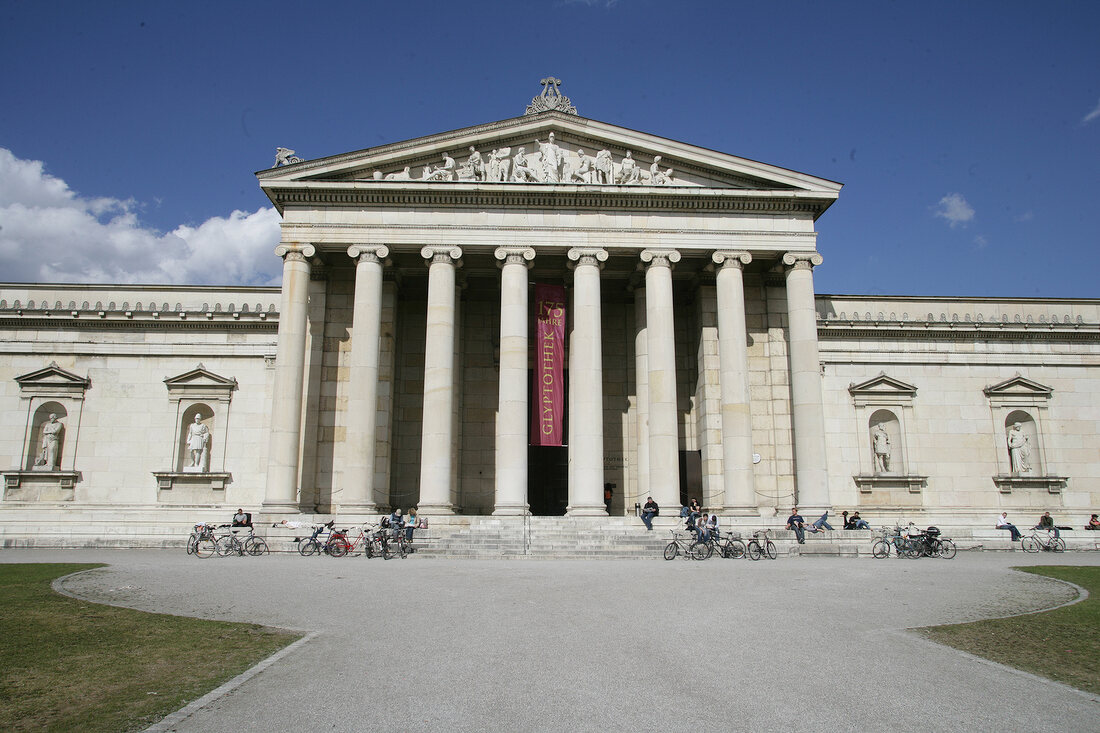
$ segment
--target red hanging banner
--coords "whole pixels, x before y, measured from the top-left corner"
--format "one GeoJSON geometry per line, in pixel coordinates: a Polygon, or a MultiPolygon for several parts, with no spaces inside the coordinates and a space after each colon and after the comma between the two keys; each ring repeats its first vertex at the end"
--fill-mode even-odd
{"type": "Polygon", "coordinates": [[[563,377],[565,334],[565,288],[561,286],[535,284],[536,328],[534,381],[532,392],[532,419],[530,445],[535,446],[561,446],[564,420],[564,386],[563,377]]]}

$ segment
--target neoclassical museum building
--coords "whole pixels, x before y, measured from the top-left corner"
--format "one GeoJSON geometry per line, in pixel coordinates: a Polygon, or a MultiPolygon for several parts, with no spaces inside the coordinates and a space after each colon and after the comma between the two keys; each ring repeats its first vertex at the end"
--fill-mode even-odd
{"type": "Polygon", "coordinates": [[[127,542],[244,508],[269,521],[300,514],[357,520],[411,505],[447,524],[471,516],[627,516],[650,495],[666,509],[692,498],[734,522],[778,525],[795,502],[804,515],[855,508],[878,524],[899,520],[985,527],[1002,510],[1018,517],[1051,511],[1060,523],[1081,524],[1100,504],[1100,300],[830,295],[815,293],[814,271],[829,261],[818,249],[814,223],[839,199],[840,183],[582,117],[550,78],[522,116],[310,161],[281,148],[275,166],[257,173],[259,185],[281,215],[282,288],[27,284],[0,284],[0,538],[5,544],[127,542]]]}

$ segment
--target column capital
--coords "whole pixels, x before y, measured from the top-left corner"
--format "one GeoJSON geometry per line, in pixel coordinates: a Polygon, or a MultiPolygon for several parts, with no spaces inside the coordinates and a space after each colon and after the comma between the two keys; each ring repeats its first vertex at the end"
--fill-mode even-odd
{"type": "Polygon", "coordinates": [[[421,253],[422,258],[428,261],[427,264],[441,263],[454,264],[457,266],[462,256],[462,249],[456,246],[433,246],[429,245],[422,248],[421,253]]]}
{"type": "Polygon", "coordinates": [[[367,244],[357,245],[348,246],[347,255],[358,262],[381,262],[389,255],[389,248],[384,245],[371,245],[367,244]]]}
{"type": "Polygon", "coordinates": [[[640,254],[641,261],[653,267],[671,267],[681,259],[681,253],[674,249],[663,249],[655,248],[642,250],[640,254]]]}
{"type": "Polygon", "coordinates": [[[742,269],[752,261],[751,253],[744,251],[719,250],[712,253],[711,258],[714,264],[720,265],[722,268],[729,267],[742,269]]]}
{"type": "Polygon", "coordinates": [[[812,268],[821,265],[823,261],[823,257],[818,252],[806,253],[796,253],[788,252],[783,255],[782,260],[783,264],[788,268],[793,270],[806,269],[812,270],[812,268]]]}
{"type": "Polygon", "coordinates": [[[596,266],[602,268],[602,264],[607,261],[609,255],[605,249],[599,248],[572,248],[567,253],[567,257],[571,262],[569,266],[572,268],[579,266],[586,265],[596,266]]]}
{"type": "Polygon", "coordinates": [[[311,244],[307,243],[281,243],[275,249],[275,254],[285,261],[304,261],[315,256],[316,252],[316,248],[311,244]]]}
{"type": "Polygon", "coordinates": [[[536,255],[534,248],[518,245],[513,246],[504,246],[497,248],[494,252],[494,256],[498,261],[498,267],[502,267],[509,264],[519,264],[529,268],[536,255]]]}

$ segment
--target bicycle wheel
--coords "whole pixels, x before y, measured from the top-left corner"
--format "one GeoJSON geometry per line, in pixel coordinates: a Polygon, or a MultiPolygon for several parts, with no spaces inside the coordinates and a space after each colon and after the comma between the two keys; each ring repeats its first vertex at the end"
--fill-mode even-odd
{"type": "Polygon", "coordinates": [[[403,559],[407,558],[408,550],[408,545],[403,536],[396,542],[397,546],[397,554],[403,559]]]}
{"type": "Polygon", "coordinates": [[[366,539],[364,542],[364,557],[368,559],[372,558],[375,554],[374,547],[374,542],[370,539],[366,539]]]}
{"type": "Polygon", "coordinates": [[[956,554],[956,547],[952,540],[946,539],[939,541],[939,557],[943,559],[952,559],[956,554]]]}
{"type": "Polygon", "coordinates": [[[195,553],[198,558],[207,558],[216,554],[217,548],[215,541],[210,538],[197,539],[195,553]]]}
{"type": "Polygon", "coordinates": [[[259,537],[251,537],[245,541],[244,548],[245,552],[251,556],[259,556],[269,552],[266,541],[259,537]]]}
{"type": "Polygon", "coordinates": [[[890,557],[890,544],[882,540],[877,540],[872,547],[872,553],[873,557],[879,559],[890,557]]]}
{"type": "Polygon", "coordinates": [[[195,554],[196,549],[198,542],[198,536],[194,534],[191,534],[188,539],[187,546],[186,550],[188,555],[195,554]]]}
{"type": "Polygon", "coordinates": [[[222,557],[228,556],[229,555],[236,551],[236,539],[231,535],[226,535],[218,538],[216,544],[217,554],[222,557]]]}
{"type": "Polygon", "coordinates": [[[775,545],[772,541],[768,540],[766,543],[765,550],[767,555],[769,559],[773,560],[777,559],[777,550],[775,545]]]}
{"type": "Polygon", "coordinates": [[[705,560],[709,558],[713,550],[708,543],[702,542],[694,542],[689,548],[689,553],[691,558],[697,560],[705,560]]]}
{"type": "Polygon", "coordinates": [[[668,560],[672,560],[676,558],[679,552],[678,546],[676,542],[669,542],[664,551],[664,559],[668,560]]]}
{"type": "Polygon", "coordinates": [[[302,556],[311,556],[320,552],[321,547],[319,542],[316,539],[308,538],[299,542],[298,551],[302,556]]]}
{"type": "Polygon", "coordinates": [[[922,557],[924,553],[920,543],[912,540],[906,540],[903,545],[903,556],[909,559],[914,559],[922,557]]]}
{"type": "Polygon", "coordinates": [[[744,543],[739,540],[729,540],[726,544],[725,548],[726,552],[725,557],[731,559],[740,559],[745,557],[747,549],[744,543]]]}
{"type": "Polygon", "coordinates": [[[748,557],[752,560],[760,560],[764,552],[756,540],[752,540],[748,543],[747,550],[748,557]]]}
{"type": "Polygon", "coordinates": [[[1038,541],[1034,537],[1026,536],[1020,540],[1022,550],[1031,553],[1037,553],[1040,548],[1038,541]]]}
{"type": "Polygon", "coordinates": [[[334,557],[341,557],[347,554],[349,548],[347,542],[342,538],[337,538],[335,539],[331,539],[326,545],[325,551],[330,555],[334,557]]]}
{"type": "Polygon", "coordinates": [[[1064,552],[1066,548],[1066,545],[1063,539],[1059,537],[1057,537],[1052,540],[1051,545],[1051,549],[1055,552],[1064,552]]]}

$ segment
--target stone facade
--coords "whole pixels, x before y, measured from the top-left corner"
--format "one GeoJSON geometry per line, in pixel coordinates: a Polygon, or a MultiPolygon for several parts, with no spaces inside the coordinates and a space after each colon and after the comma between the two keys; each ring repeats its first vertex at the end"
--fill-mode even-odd
{"type": "Polygon", "coordinates": [[[283,288],[0,285],[0,454],[5,480],[0,526],[4,541],[121,541],[245,507],[270,519],[301,513],[363,519],[393,507],[419,506],[427,515],[606,514],[604,488],[611,488],[610,514],[628,515],[651,494],[667,509],[690,495],[737,523],[776,523],[796,501],[805,513],[854,507],[880,524],[899,519],[985,527],[996,510],[1026,515],[1047,510],[1075,526],[1100,505],[1100,370],[1100,300],[814,296],[815,221],[838,198],[840,184],[551,110],[509,120],[315,161],[290,161],[257,175],[282,217],[283,288]],[[526,449],[534,317],[524,288],[538,282],[567,287],[567,447],[526,449]]]}

